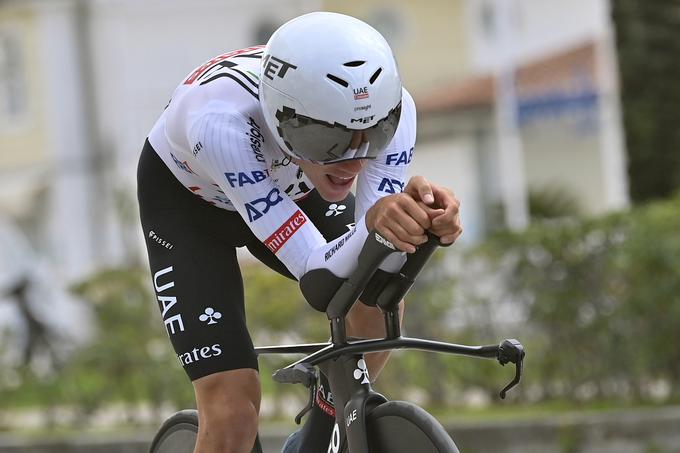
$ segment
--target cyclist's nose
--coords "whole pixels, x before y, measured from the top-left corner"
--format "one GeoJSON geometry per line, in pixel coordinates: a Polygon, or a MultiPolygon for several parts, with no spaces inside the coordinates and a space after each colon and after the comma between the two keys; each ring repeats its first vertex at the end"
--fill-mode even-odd
{"type": "Polygon", "coordinates": [[[350,160],[338,163],[338,167],[336,167],[345,173],[354,175],[359,173],[364,164],[364,159],[356,159],[354,160],[350,160]]]}

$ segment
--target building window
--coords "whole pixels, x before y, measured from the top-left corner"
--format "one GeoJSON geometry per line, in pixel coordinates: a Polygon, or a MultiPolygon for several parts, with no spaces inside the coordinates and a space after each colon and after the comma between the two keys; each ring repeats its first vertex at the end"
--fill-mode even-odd
{"type": "Polygon", "coordinates": [[[16,35],[11,34],[7,31],[0,30],[0,123],[14,123],[24,119],[28,109],[28,103],[25,79],[25,71],[19,39],[16,35]]]}

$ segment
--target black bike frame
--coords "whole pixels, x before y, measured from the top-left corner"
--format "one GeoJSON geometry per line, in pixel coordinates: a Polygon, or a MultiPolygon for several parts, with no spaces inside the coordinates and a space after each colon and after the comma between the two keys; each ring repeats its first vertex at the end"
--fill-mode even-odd
{"type": "Polygon", "coordinates": [[[438,245],[438,238],[431,236],[429,241],[418,249],[416,253],[410,255],[401,270],[390,279],[381,290],[376,303],[383,310],[386,333],[385,339],[349,341],[345,330],[345,317],[383,260],[390,254],[395,252],[394,247],[377,233],[372,232],[359,256],[357,268],[351,276],[343,282],[331,300],[326,311],[331,327],[331,342],[295,345],[259,347],[255,349],[257,354],[310,354],[279,371],[291,370],[302,364],[316,366],[328,377],[336,411],[336,423],[330,444],[329,453],[339,453],[347,441],[350,453],[369,453],[366,417],[371,408],[387,401],[383,396],[373,391],[364,359],[364,353],[403,349],[413,349],[482,358],[495,358],[503,364],[511,361],[517,364],[517,373],[514,381],[500,393],[503,398],[507,389],[519,381],[523,351],[517,340],[507,340],[500,345],[470,346],[412,338],[401,337],[398,314],[398,304],[411,287],[416,277],[438,245]],[[508,341],[510,348],[519,348],[519,352],[503,350],[508,341]],[[519,353],[518,362],[505,356],[519,353]]]}
{"type": "MultiPolygon", "coordinates": [[[[336,424],[330,446],[342,447],[346,438],[352,453],[369,453],[366,426],[366,415],[371,408],[387,401],[383,396],[373,391],[364,362],[364,353],[403,349],[415,349],[423,351],[446,353],[481,358],[498,359],[500,345],[470,346],[411,338],[398,338],[396,339],[361,340],[340,345],[330,343],[261,347],[256,348],[257,354],[271,354],[312,353],[285,368],[290,368],[302,363],[317,366],[328,377],[333,397],[333,403],[336,410],[336,424]]],[[[333,448],[331,452],[340,451],[333,448]]]]}

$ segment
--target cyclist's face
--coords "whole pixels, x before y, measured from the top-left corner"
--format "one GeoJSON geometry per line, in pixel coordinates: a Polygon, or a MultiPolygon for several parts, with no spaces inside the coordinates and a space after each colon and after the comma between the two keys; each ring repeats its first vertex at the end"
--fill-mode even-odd
{"type": "Polygon", "coordinates": [[[337,202],[343,200],[349,193],[357,175],[359,174],[364,164],[365,160],[351,160],[327,165],[317,164],[311,162],[294,159],[295,163],[300,166],[305,174],[311,181],[314,185],[323,199],[329,202],[337,202]]]}

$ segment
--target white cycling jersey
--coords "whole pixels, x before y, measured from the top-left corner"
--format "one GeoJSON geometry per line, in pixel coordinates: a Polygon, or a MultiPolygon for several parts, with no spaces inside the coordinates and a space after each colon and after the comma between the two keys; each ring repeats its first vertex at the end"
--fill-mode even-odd
{"type": "MultiPolygon", "coordinates": [[[[349,225],[347,234],[328,243],[294,201],[304,197],[314,188],[300,168],[284,155],[269,132],[262,115],[258,95],[259,72],[263,45],[231,52],[215,57],[192,72],[175,90],[170,102],[150,132],[148,139],[154,149],[179,181],[191,192],[219,208],[238,212],[254,233],[286,266],[298,279],[311,269],[326,268],[338,276],[346,278],[356,265],[356,258],[368,234],[364,219],[365,213],[381,196],[403,191],[407,167],[412,158],[416,134],[416,112],[413,100],[407,91],[403,90],[401,119],[393,140],[377,158],[365,164],[357,178],[355,226],[349,225]]],[[[403,262],[403,256],[392,256],[392,268],[403,262]]],[[[361,111],[371,102],[369,97],[363,100],[361,111]]]]}

